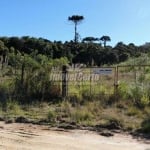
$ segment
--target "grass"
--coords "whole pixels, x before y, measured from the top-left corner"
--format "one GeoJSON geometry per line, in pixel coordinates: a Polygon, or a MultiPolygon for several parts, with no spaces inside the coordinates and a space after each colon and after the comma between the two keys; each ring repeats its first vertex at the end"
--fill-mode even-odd
{"type": "Polygon", "coordinates": [[[1,106],[0,113],[0,117],[4,118],[5,119],[14,119],[18,117],[22,116],[34,122],[39,122],[43,121],[45,123],[57,126],[61,124],[62,122],[67,124],[70,123],[75,122],[77,125],[82,126],[92,126],[101,125],[106,126],[110,124],[111,122],[115,122],[121,126],[122,130],[129,130],[129,131],[138,129],[142,127],[144,132],[145,131],[149,131],[149,124],[148,119],[146,119],[149,114],[150,117],[150,106],[145,107],[145,109],[141,109],[133,105],[128,104],[124,101],[119,101],[112,105],[104,104],[105,103],[99,100],[87,101],[86,102],[82,104],[78,103],[75,105],[71,102],[68,100],[64,100],[66,101],[60,101],[59,103],[55,104],[43,102],[27,105],[20,105],[16,102],[10,101],[7,104],[7,111],[3,111],[1,106]],[[121,104],[125,107],[124,108],[118,107],[119,103],[123,103],[121,104]]]}
{"type": "MultiPolygon", "coordinates": [[[[75,81],[69,82],[69,96],[64,100],[60,100],[56,102],[53,100],[54,103],[50,100],[46,102],[42,101],[35,101],[34,103],[26,104],[20,104],[18,100],[12,100],[8,95],[9,91],[11,90],[9,82],[4,81],[0,87],[0,117],[5,118],[12,118],[14,119],[20,116],[27,118],[35,122],[39,122],[43,121],[48,124],[53,124],[57,126],[63,122],[68,123],[74,122],[80,126],[92,126],[101,125],[105,126],[114,122],[121,125],[123,130],[135,130],[139,128],[142,128],[144,132],[150,131],[149,119],[150,113],[150,88],[147,83],[149,83],[150,79],[150,67],[146,67],[138,71],[138,66],[136,69],[136,78],[135,75],[135,68],[131,67],[122,67],[119,71],[119,80],[120,80],[117,93],[114,94],[114,74],[111,76],[101,76],[99,81],[81,81],[79,82],[75,81]]],[[[137,65],[140,61],[144,61],[137,58],[137,65]]],[[[87,70],[84,71],[90,75],[90,72],[87,70]]],[[[128,61],[131,63],[131,60],[128,61]]],[[[37,85],[35,82],[35,86],[37,85]]],[[[54,94],[58,94],[57,92],[54,94]]],[[[128,64],[128,62],[125,63],[128,64]]]]}

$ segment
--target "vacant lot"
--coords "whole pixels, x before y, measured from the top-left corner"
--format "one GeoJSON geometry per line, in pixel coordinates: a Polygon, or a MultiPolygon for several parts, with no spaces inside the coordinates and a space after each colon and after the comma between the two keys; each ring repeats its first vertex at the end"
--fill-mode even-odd
{"type": "Polygon", "coordinates": [[[107,138],[99,135],[93,132],[82,130],[65,131],[65,130],[59,131],[55,129],[51,129],[47,126],[42,126],[27,124],[5,124],[4,122],[0,122],[0,150],[54,150],[106,150],[128,150],[132,148],[132,150],[146,150],[150,149],[150,144],[148,141],[133,139],[130,135],[115,134],[115,136],[107,138]]]}

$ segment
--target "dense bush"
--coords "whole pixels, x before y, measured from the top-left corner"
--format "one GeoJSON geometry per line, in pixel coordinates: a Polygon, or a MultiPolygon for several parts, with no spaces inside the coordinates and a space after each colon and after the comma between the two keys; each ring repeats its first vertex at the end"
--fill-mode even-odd
{"type": "Polygon", "coordinates": [[[35,55],[22,54],[18,53],[17,54],[11,53],[10,52],[9,59],[9,64],[10,66],[4,69],[3,68],[3,72],[6,72],[3,78],[2,88],[1,86],[0,89],[0,94],[1,98],[0,99],[3,103],[4,101],[3,99],[7,100],[8,98],[17,100],[24,103],[33,101],[38,100],[51,101],[55,98],[57,98],[61,96],[61,87],[60,83],[53,82],[50,78],[50,73],[53,72],[53,68],[58,69],[59,69],[64,65],[68,63],[68,59],[66,57],[58,59],[50,59],[46,56],[41,54],[35,55]],[[10,79],[11,77],[11,81],[5,79],[6,74],[10,79]],[[11,83],[11,86],[8,84],[11,83]]]}
{"type": "Polygon", "coordinates": [[[149,118],[145,120],[144,120],[141,125],[142,129],[141,127],[142,131],[143,132],[148,134],[149,132],[150,134],[150,118],[149,118]]]}

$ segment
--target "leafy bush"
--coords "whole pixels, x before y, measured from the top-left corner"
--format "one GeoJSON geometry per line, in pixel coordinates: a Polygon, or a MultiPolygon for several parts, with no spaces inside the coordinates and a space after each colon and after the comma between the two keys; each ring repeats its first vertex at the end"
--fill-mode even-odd
{"type": "Polygon", "coordinates": [[[143,92],[141,87],[136,85],[135,86],[131,86],[130,91],[130,96],[135,104],[138,104],[141,100],[143,92]]]}
{"type": "Polygon", "coordinates": [[[85,109],[78,109],[71,112],[71,119],[76,122],[79,123],[87,122],[92,120],[93,115],[91,114],[92,113],[85,109]]]}
{"type": "Polygon", "coordinates": [[[21,54],[20,53],[16,54],[12,53],[9,53],[9,62],[8,62],[10,66],[17,68],[19,68],[21,65],[22,64],[21,59],[21,54]]]}
{"type": "Polygon", "coordinates": [[[146,120],[142,122],[141,126],[142,128],[142,132],[146,133],[150,133],[150,118],[146,119],[146,120]]]}
{"type": "Polygon", "coordinates": [[[9,112],[9,114],[18,115],[22,115],[22,110],[20,106],[17,101],[13,100],[8,100],[6,104],[7,112],[9,112]]]}
{"type": "Polygon", "coordinates": [[[48,121],[53,122],[55,121],[56,115],[55,111],[49,110],[47,116],[48,121]]]}
{"type": "Polygon", "coordinates": [[[51,98],[56,98],[60,96],[60,86],[58,85],[53,84],[53,82],[49,80],[49,72],[47,72],[44,70],[39,70],[39,72],[31,72],[27,74],[26,75],[22,84],[21,79],[20,77],[16,78],[15,82],[14,91],[15,94],[18,98],[20,100],[24,103],[33,101],[38,100],[43,100],[50,101],[53,99],[51,98]]]}
{"type": "Polygon", "coordinates": [[[8,88],[7,87],[3,85],[3,87],[1,84],[0,89],[0,102],[6,101],[8,92],[8,88]]]}
{"type": "Polygon", "coordinates": [[[144,107],[150,104],[150,99],[148,94],[146,93],[144,93],[142,97],[140,102],[143,107],[144,107]]]}
{"type": "Polygon", "coordinates": [[[128,90],[129,92],[129,88],[127,83],[123,82],[121,82],[121,84],[120,82],[117,90],[117,92],[118,100],[120,98],[125,100],[128,99],[129,95],[128,90]]]}
{"type": "Polygon", "coordinates": [[[131,107],[128,107],[127,114],[129,116],[139,116],[137,117],[141,116],[141,113],[139,109],[133,106],[129,106],[131,107]]]}
{"type": "Polygon", "coordinates": [[[2,106],[2,108],[5,112],[7,108],[7,100],[9,99],[10,89],[9,88],[11,87],[9,83],[8,81],[8,83],[6,82],[4,83],[2,84],[4,85],[0,85],[0,102],[2,106]]]}

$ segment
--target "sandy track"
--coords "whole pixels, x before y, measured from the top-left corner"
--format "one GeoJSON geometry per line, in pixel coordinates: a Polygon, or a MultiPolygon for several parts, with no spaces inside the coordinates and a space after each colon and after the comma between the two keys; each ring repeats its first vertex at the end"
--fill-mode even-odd
{"type": "Polygon", "coordinates": [[[147,140],[147,144],[143,141],[138,141],[130,136],[117,134],[115,136],[107,138],[99,135],[95,133],[88,131],[75,130],[71,131],[55,131],[45,126],[41,126],[26,124],[4,124],[4,122],[0,122],[0,150],[131,150],[129,149],[136,150],[150,150],[150,144],[147,140]]]}

